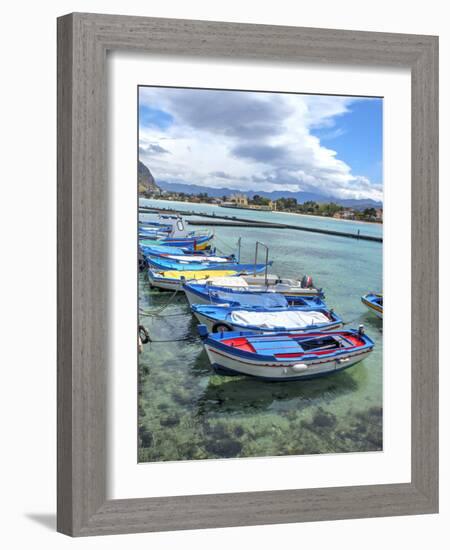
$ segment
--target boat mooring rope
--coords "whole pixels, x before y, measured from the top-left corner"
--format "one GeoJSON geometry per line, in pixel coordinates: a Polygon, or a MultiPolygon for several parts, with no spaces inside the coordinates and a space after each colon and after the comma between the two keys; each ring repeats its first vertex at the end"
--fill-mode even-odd
{"type": "MultiPolygon", "coordinates": [[[[140,313],[144,316],[152,317],[153,316],[160,316],[159,314],[170,305],[173,301],[173,300],[180,290],[178,288],[172,295],[164,306],[154,311],[148,312],[150,311],[146,311],[141,308],[139,308],[140,313]]],[[[173,314],[163,315],[166,316],[185,315],[185,313],[181,314],[173,314]]]]}
{"type": "Polygon", "coordinates": [[[160,340],[154,340],[154,339],[150,337],[149,343],[168,343],[184,341],[198,341],[200,337],[192,336],[187,336],[182,338],[176,339],[170,339],[164,340],[166,339],[160,340]]]}
{"type": "Polygon", "coordinates": [[[362,317],[360,314],[358,317],[354,318],[354,319],[343,323],[343,327],[344,326],[355,323],[357,321],[361,319],[362,317]]]}
{"type": "MultiPolygon", "coordinates": [[[[215,235],[215,240],[219,242],[226,249],[230,250],[231,253],[234,253],[235,249],[230,245],[226,243],[221,239],[215,235]]],[[[226,253],[226,251],[222,249],[221,251],[222,253],[226,253]]]]}

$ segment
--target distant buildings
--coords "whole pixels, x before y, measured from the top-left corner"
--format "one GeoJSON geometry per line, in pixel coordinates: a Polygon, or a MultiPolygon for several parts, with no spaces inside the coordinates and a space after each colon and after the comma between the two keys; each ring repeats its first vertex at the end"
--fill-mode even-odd
{"type": "Polygon", "coordinates": [[[352,209],[346,209],[348,210],[343,210],[336,212],[333,216],[333,218],[340,219],[354,220],[355,218],[355,211],[352,209]]]}
{"type": "Polygon", "coordinates": [[[275,203],[269,199],[264,197],[260,197],[259,195],[255,195],[253,199],[249,199],[245,194],[237,193],[228,197],[223,197],[227,199],[222,202],[221,206],[227,208],[234,208],[252,210],[257,210],[270,211],[276,208],[275,203]]]}
{"type": "Polygon", "coordinates": [[[248,206],[248,198],[246,195],[242,194],[235,194],[230,197],[230,201],[229,202],[233,203],[239,206],[248,206]]]}
{"type": "Polygon", "coordinates": [[[381,208],[376,208],[376,213],[375,217],[376,221],[381,222],[383,221],[383,209],[381,208]]]}
{"type": "Polygon", "coordinates": [[[383,208],[367,208],[362,211],[351,208],[346,208],[336,212],[332,217],[337,219],[356,220],[376,222],[382,223],[383,219],[383,208]]]}

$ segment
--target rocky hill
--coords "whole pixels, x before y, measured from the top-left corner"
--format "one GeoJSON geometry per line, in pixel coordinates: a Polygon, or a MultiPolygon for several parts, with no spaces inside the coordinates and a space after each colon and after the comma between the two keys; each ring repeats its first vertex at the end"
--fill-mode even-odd
{"type": "Polygon", "coordinates": [[[139,195],[146,196],[150,196],[154,194],[160,194],[161,190],[156,183],[154,178],[147,166],[145,165],[139,160],[138,163],[138,175],[139,195]]]}

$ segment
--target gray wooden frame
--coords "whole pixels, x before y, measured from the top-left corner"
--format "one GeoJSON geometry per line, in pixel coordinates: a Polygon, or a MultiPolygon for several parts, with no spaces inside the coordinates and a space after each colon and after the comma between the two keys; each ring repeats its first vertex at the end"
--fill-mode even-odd
{"type": "Polygon", "coordinates": [[[58,531],[74,536],[267,524],[382,516],[433,513],[438,511],[438,88],[438,37],[379,33],[75,13],[58,18],[58,459],[58,531]],[[106,430],[107,316],[108,190],[106,148],[106,53],[110,50],[132,50],[154,54],[205,56],[263,60],[409,67],[412,74],[412,483],[120,500],[106,500],[106,430]]]}

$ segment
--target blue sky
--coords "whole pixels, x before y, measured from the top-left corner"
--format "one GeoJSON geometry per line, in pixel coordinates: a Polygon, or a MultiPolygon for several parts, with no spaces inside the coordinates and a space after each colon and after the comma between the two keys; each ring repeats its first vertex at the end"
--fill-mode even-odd
{"type": "Polygon", "coordinates": [[[353,172],[365,176],[373,182],[382,182],[382,98],[371,98],[357,101],[349,105],[349,111],[336,118],[336,133],[329,129],[312,130],[312,134],[320,138],[324,145],[335,150],[340,158],[350,166],[353,172]]]}
{"type": "Polygon", "coordinates": [[[382,99],[333,96],[170,88],[139,87],[139,157],[152,171],[156,180],[239,189],[243,191],[309,191],[332,197],[382,200],[382,99]]]}

